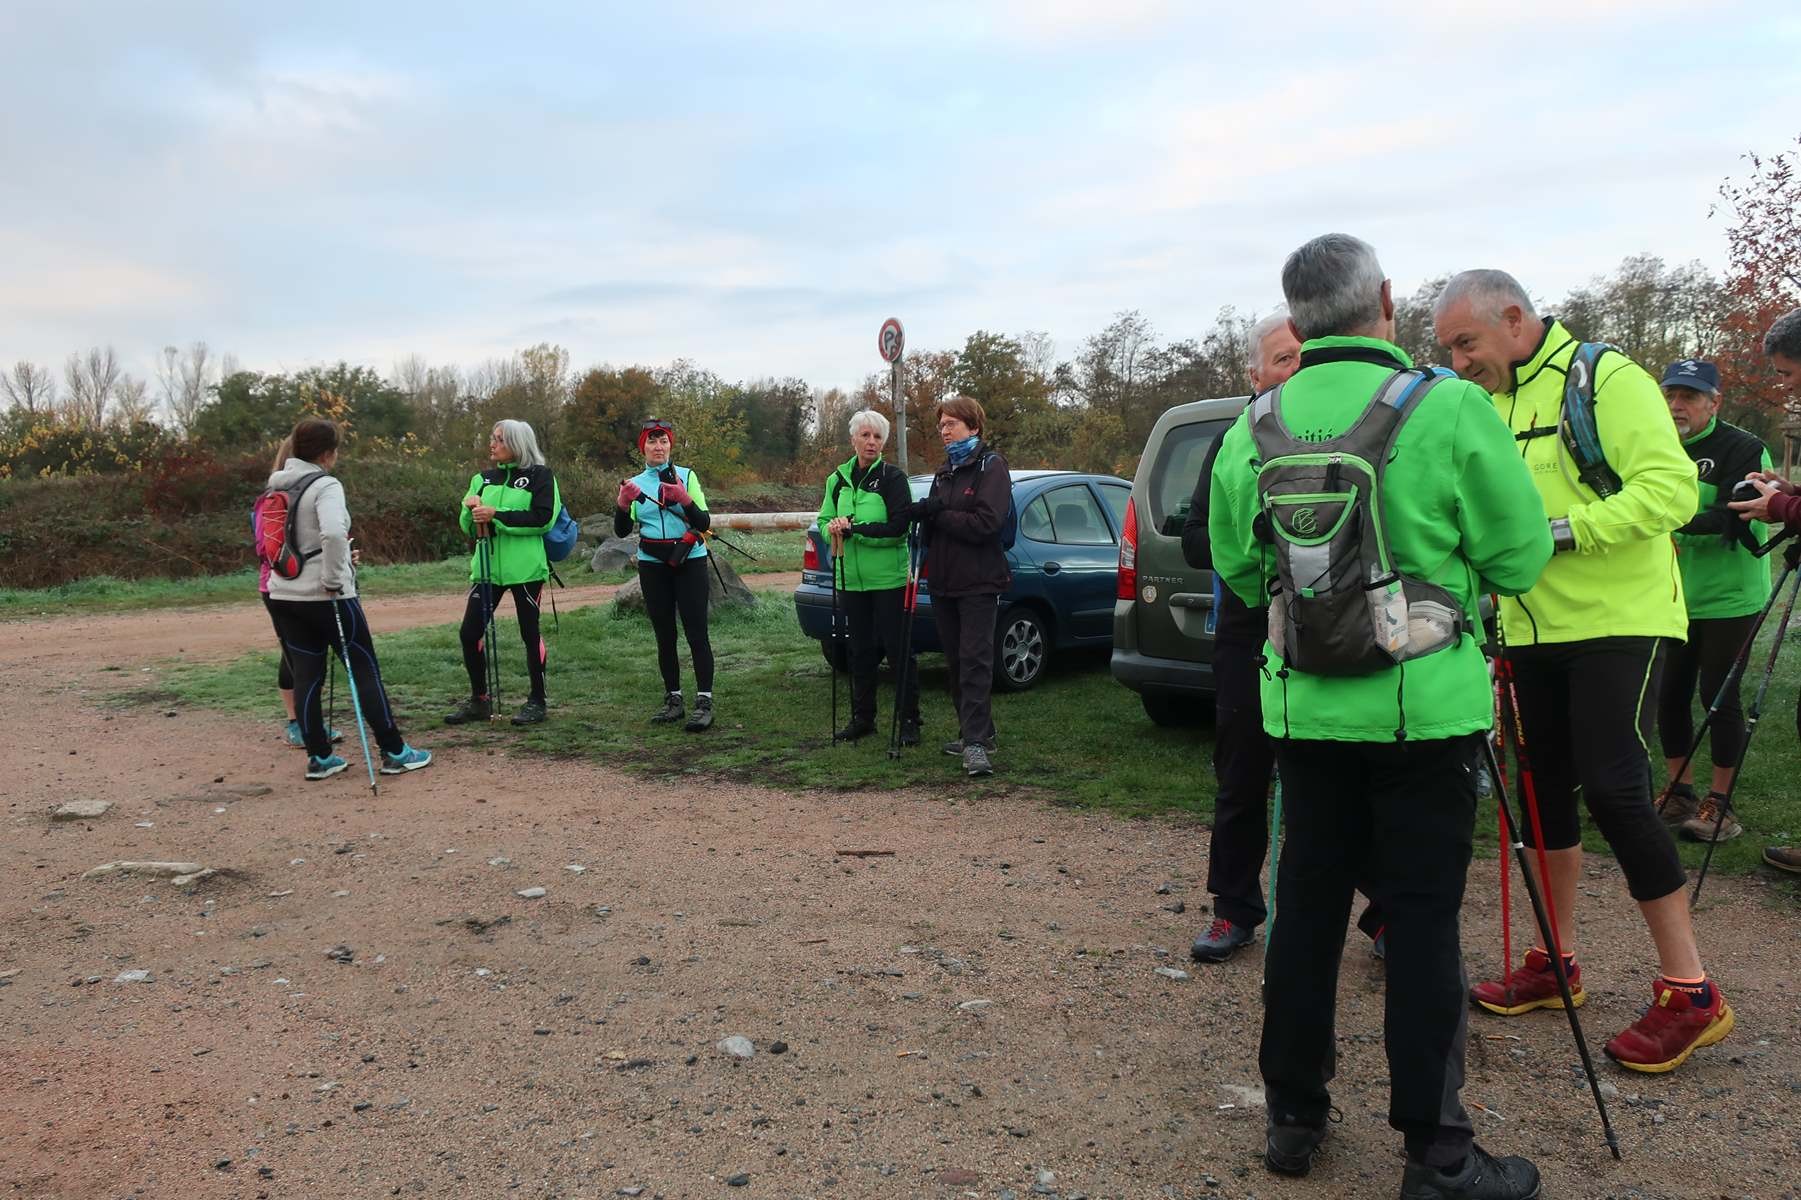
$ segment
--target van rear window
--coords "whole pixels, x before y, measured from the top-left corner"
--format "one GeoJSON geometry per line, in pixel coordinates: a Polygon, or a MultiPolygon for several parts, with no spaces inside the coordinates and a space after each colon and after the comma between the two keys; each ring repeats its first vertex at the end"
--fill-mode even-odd
{"type": "Polygon", "coordinates": [[[1179,536],[1189,512],[1192,498],[1202,464],[1213,441],[1232,424],[1231,420],[1213,420],[1192,423],[1170,429],[1158,451],[1151,477],[1150,500],[1155,527],[1166,536],[1179,536]]]}

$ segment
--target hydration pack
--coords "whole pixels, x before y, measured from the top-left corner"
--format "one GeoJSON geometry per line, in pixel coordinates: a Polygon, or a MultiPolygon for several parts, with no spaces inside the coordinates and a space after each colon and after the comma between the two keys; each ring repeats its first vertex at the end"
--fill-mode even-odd
{"type": "Polygon", "coordinates": [[[260,493],[252,505],[251,520],[254,549],[259,561],[266,563],[274,575],[285,580],[298,579],[306,562],[321,553],[322,547],[303,552],[298,549],[297,516],[301,498],[314,483],[327,476],[327,472],[317,471],[304,475],[286,487],[271,487],[260,493]]]}
{"type": "Polygon", "coordinates": [[[1559,432],[1563,445],[1576,465],[1579,480],[1603,500],[1621,490],[1622,481],[1605,460],[1594,416],[1597,365],[1602,354],[1609,352],[1622,353],[1614,346],[1604,343],[1581,342],[1577,346],[1566,374],[1562,414],[1559,424],[1559,432]]]}
{"type": "Polygon", "coordinates": [[[572,552],[579,538],[580,526],[565,506],[560,506],[557,517],[551,528],[542,536],[548,562],[559,562],[565,560],[572,552]]]}
{"type": "Polygon", "coordinates": [[[1288,666],[1322,677],[1371,674],[1459,643],[1467,620],[1456,597],[1443,588],[1402,574],[1395,566],[1383,511],[1382,480],[1400,430],[1447,371],[1411,369],[1391,373],[1356,421],[1341,435],[1320,442],[1299,440],[1282,421],[1282,385],[1253,399],[1247,418],[1260,460],[1256,478],[1260,514],[1256,522],[1258,536],[1273,547],[1278,577],[1271,587],[1268,635],[1274,649],[1288,666]]]}

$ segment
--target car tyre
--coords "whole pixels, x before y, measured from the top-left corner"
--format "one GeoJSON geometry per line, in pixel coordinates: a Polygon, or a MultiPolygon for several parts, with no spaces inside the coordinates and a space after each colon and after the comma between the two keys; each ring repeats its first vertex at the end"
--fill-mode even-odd
{"type": "Polygon", "coordinates": [[[993,684],[997,690],[1008,692],[1022,692],[1035,685],[1043,675],[1051,654],[1051,644],[1048,631],[1042,618],[1030,607],[1015,605],[1004,611],[997,623],[993,684]]]}

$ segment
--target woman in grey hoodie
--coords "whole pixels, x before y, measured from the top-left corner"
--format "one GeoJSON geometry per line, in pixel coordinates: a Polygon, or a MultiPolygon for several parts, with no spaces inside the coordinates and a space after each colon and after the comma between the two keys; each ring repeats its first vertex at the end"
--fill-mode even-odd
{"type": "Polygon", "coordinates": [[[294,513],[292,550],[299,568],[291,579],[274,570],[269,576],[269,605],[291,665],[300,725],[308,753],[306,779],[321,780],[348,768],[346,760],[333,752],[319,697],[329,656],[349,657],[361,714],[381,748],[381,773],[398,774],[422,768],[431,762],[430,752],[409,747],[398,729],[381,678],[369,627],[357,598],[349,538],[350,520],[341,483],[329,473],[337,461],[338,430],[330,420],[309,419],[298,422],[291,437],[293,455],[269,477],[267,488],[285,490],[294,513]]]}

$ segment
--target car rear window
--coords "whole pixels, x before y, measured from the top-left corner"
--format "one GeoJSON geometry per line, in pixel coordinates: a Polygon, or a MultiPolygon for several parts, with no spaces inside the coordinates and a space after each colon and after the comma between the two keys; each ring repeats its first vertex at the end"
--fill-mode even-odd
{"type": "Polygon", "coordinates": [[[1201,466],[1214,439],[1232,423],[1229,419],[1193,422],[1170,429],[1158,450],[1150,479],[1149,500],[1156,529],[1166,535],[1178,537],[1189,511],[1201,466]]]}

